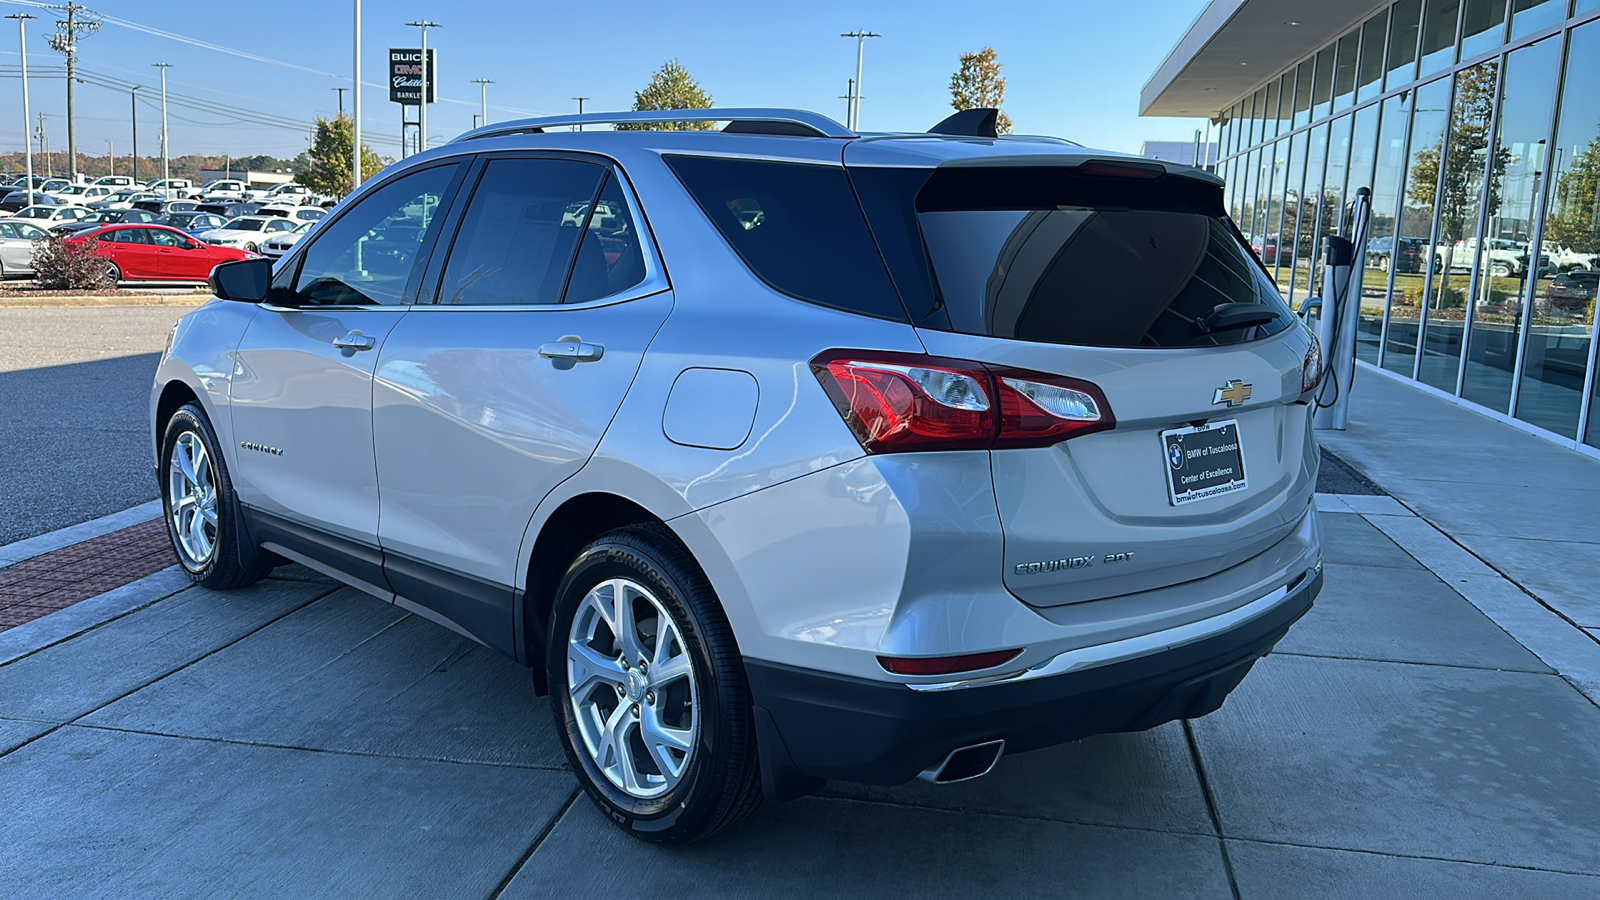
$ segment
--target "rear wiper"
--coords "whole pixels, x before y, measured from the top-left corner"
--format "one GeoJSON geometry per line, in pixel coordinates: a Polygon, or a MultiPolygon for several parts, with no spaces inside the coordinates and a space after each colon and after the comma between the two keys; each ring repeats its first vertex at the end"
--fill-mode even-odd
{"type": "Polygon", "coordinates": [[[1280,318],[1279,313],[1269,308],[1256,303],[1233,302],[1216,305],[1211,311],[1195,320],[1191,328],[1197,335],[1202,335],[1263,325],[1274,321],[1280,318]]]}

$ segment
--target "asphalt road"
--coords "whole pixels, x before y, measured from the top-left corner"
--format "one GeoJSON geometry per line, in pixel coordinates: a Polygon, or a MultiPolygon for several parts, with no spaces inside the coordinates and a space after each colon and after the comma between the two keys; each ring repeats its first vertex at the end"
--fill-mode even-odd
{"type": "Polygon", "coordinates": [[[189,308],[164,306],[149,307],[0,309],[0,545],[96,518],[156,498],[146,417],[149,391],[156,363],[172,325],[189,308]]]}

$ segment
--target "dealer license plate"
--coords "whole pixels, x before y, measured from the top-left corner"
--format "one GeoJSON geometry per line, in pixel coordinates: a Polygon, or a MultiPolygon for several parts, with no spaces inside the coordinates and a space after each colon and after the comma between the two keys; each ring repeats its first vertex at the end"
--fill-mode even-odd
{"type": "Polygon", "coordinates": [[[1225,420],[1196,427],[1190,426],[1162,431],[1161,436],[1167,463],[1169,498],[1175,506],[1247,488],[1237,420],[1225,420]]]}

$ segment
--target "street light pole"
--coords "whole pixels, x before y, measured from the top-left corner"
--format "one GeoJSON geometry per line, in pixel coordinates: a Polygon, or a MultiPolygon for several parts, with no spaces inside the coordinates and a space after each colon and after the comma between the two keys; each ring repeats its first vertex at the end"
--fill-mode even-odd
{"type": "MultiPolygon", "coordinates": [[[[589,97],[580,96],[571,98],[577,102],[579,115],[584,114],[584,103],[589,97]]],[[[576,126],[575,130],[580,132],[584,130],[581,124],[576,126]]]]}
{"type": "Polygon", "coordinates": [[[431,27],[442,27],[437,24],[425,19],[407,23],[408,26],[417,27],[421,30],[421,59],[420,63],[421,79],[421,89],[419,107],[419,152],[427,150],[427,114],[429,79],[427,41],[427,30],[431,27]]]}
{"type": "Polygon", "coordinates": [[[362,183],[361,123],[361,5],[360,0],[354,0],[353,41],[352,130],[353,137],[352,154],[352,192],[362,183]]]}
{"type": "Polygon", "coordinates": [[[31,124],[31,114],[29,108],[29,101],[25,29],[25,21],[35,17],[22,13],[16,13],[5,17],[19,21],[19,33],[21,65],[22,103],[24,121],[23,140],[25,155],[25,175],[28,206],[34,203],[34,184],[31,143],[27,137],[31,124]]]}
{"type": "Polygon", "coordinates": [[[472,81],[480,85],[481,93],[481,121],[483,125],[488,125],[487,110],[487,85],[494,83],[492,80],[480,78],[472,81]]]}
{"type": "Polygon", "coordinates": [[[163,62],[151,65],[159,69],[161,82],[161,114],[160,145],[162,169],[162,199],[169,199],[171,190],[169,160],[167,113],[166,71],[170,64],[163,62]]]}
{"type": "Polygon", "coordinates": [[[130,103],[132,127],[132,175],[135,185],[139,184],[138,172],[139,160],[137,146],[137,113],[136,92],[143,86],[135,85],[130,90],[130,103]]]}
{"type": "Polygon", "coordinates": [[[869,38],[877,38],[883,35],[859,29],[854,32],[840,34],[841,36],[857,38],[858,44],[858,52],[854,93],[855,99],[852,111],[851,120],[848,124],[852,130],[859,130],[859,108],[861,96],[864,47],[864,39],[869,38]]]}

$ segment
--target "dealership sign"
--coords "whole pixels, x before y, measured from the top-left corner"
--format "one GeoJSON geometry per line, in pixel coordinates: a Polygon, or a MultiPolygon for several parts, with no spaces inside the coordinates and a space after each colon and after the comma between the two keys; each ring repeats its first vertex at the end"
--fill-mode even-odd
{"type": "MultiPolygon", "coordinates": [[[[420,105],[422,85],[421,48],[401,49],[390,48],[389,53],[389,101],[409,105],[420,105]]],[[[427,86],[429,103],[436,102],[437,95],[436,86],[437,82],[436,51],[430,48],[427,52],[428,56],[427,86]]]]}

